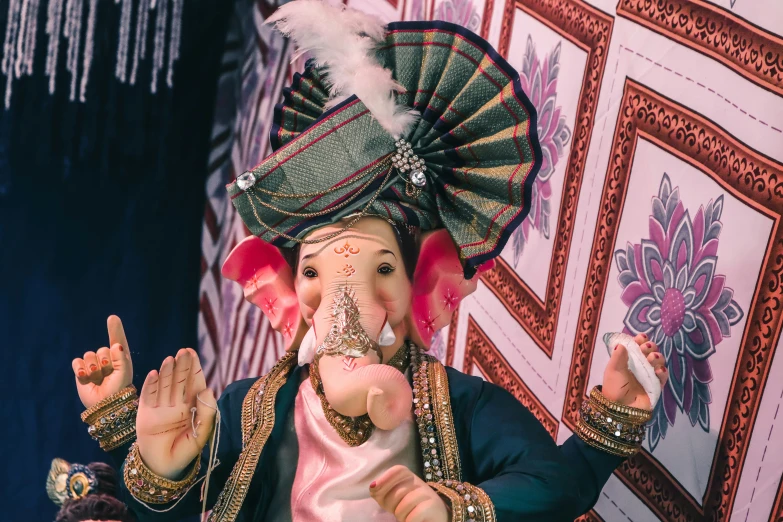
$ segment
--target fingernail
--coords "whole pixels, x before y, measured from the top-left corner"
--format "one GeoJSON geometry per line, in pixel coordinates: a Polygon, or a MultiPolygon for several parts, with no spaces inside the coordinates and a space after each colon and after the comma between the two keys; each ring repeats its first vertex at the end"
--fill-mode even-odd
{"type": "Polygon", "coordinates": [[[647,342],[646,344],[645,342],[645,346],[649,348],[653,347],[652,346],[652,343],[651,342],[647,342]]]}
{"type": "Polygon", "coordinates": [[[643,333],[639,335],[642,336],[640,337],[647,338],[647,335],[643,333]]]}
{"type": "Polygon", "coordinates": [[[374,481],[370,484],[370,488],[372,489],[376,487],[376,481],[374,481]]]}
{"type": "Polygon", "coordinates": [[[614,347],[614,351],[616,351],[618,349],[619,345],[614,347]]]}
{"type": "Polygon", "coordinates": [[[85,376],[85,371],[83,369],[79,369],[77,375],[81,377],[85,376]]]}
{"type": "Polygon", "coordinates": [[[109,361],[107,359],[103,359],[101,362],[103,366],[105,366],[109,364],[109,361]]]}
{"type": "Polygon", "coordinates": [[[124,351],[124,349],[122,345],[120,343],[119,348],[119,350],[122,351],[124,351]]]}
{"type": "Polygon", "coordinates": [[[97,370],[97,366],[93,364],[91,365],[90,366],[91,371],[93,371],[97,370]]]}

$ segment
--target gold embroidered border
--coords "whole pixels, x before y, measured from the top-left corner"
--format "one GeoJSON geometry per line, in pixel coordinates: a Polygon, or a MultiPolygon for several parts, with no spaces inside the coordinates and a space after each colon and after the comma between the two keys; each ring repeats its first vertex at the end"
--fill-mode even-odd
{"type": "Polygon", "coordinates": [[[266,381],[269,374],[266,374],[255,382],[249,390],[243,401],[241,416],[242,442],[242,448],[244,449],[257,424],[259,408],[258,407],[261,402],[266,381]]]}
{"type": "Polygon", "coordinates": [[[427,484],[435,491],[448,500],[452,511],[451,522],[465,522],[462,497],[457,492],[450,488],[448,488],[444,485],[431,482],[427,484]]]}
{"type": "Polygon", "coordinates": [[[481,507],[485,522],[496,522],[496,517],[493,503],[487,493],[482,489],[476,486],[464,482],[469,494],[477,497],[476,503],[481,507]]]}
{"type": "MultiPolygon", "coordinates": [[[[285,383],[290,372],[297,360],[297,352],[287,352],[276,364],[265,378],[260,379],[257,383],[263,381],[266,389],[259,403],[260,408],[258,418],[260,424],[254,429],[248,443],[241,453],[223,489],[220,494],[209,518],[209,522],[233,522],[237,517],[248,490],[253,475],[264,447],[271,433],[275,420],[274,404],[277,393],[285,383]]],[[[243,426],[248,419],[255,400],[249,392],[243,403],[243,426]],[[248,404],[248,397],[251,397],[249,406],[247,415],[245,408],[248,404]]]]}
{"type": "Polygon", "coordinates": [[[453,522],[473,521],[478,522],[497,522],[494,506],[489,497],[482,489],[468,483],[460,482],[445,481],[441,483],[427,483],[431,488],[450,501],[453,522]]]}
{"type": "Polygon", "coordinates": [[[440,453],[444,460],[444,479],[461,481],[461,466],[453,419],[446,369],[437,359],[431,358],[428,375],[429,386],[432,391],[431,400],[440,448],[440,453]]]}

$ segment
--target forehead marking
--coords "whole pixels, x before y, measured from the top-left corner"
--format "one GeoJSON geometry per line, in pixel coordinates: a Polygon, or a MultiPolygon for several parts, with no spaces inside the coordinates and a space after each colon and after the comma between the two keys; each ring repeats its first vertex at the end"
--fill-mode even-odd
{"type": "Polygon", "coordinates": [[[319,242],[320,248],[310,251],[304,248],[300,255],[310,257],[314,257],[318,256],[327,248],[337,242],[347,242],[348,239],[358,239],[360,240],[374,242],[382,246],[387,247],[387,244],[376,236],[353,234],[349,235],[343,235],[321,244],[319,242]]]}
{"type": "Polygon", "coordinates": [[[352,246],[347,240],[342,246],[338,246],[334,248],[334,252],[339,255],[344,255],[345,258],[348,258],[349,256],[358,254],[361,248],[352,246]]]}

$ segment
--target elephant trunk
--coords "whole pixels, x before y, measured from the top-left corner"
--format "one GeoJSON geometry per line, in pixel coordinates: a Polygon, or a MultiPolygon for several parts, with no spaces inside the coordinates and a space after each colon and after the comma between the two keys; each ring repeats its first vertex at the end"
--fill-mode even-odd
{"type": "Polygon", "coordinates": [[[337,412],[347,416],[356,417],[367,413],[374,425],[383,430],[394,429],[410,416],[412,400],[412,389],[404,375],[394,367],[382,364],[375,364],[365,360],[363,365],[346,373],[344,361],[334,357],[323,357],[319,363],[319,369],[327,401],[337,412]]]}

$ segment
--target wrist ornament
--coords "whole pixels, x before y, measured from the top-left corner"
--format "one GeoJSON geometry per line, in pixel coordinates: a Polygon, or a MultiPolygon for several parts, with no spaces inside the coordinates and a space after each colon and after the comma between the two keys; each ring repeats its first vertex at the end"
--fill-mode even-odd
{"type": "Polygon", "coordinates": [[[100,401],[82,413],[81,418],[88,426],[88,434],[99,443],[102,449],[109,451],[119,447],[135,438],[135,432],[136,416],[138,408],[138,401],[136,388],[132,385],[100,401]]]}
{"type": "Polygon", "coordinates": [[[578,422],[575,431],[580,438],[588,444],[596,448],[617,456],[628,457],[638,452],[644,439],[646,431],[645,425],[652,418],[652,411],[630,407],[608,399],[601,393],[601,386],[596,386],[592,390],[587,400],[583,401],[578,422]]]}
{"type": "Polygon", "coordinates": [[[438,482],[429,482],[428,485],[443,497],[451,511],[450,522],[495,522],[496,518],[493,505],[488,495],[480,488],[464,482],[447,480],[438,482]]]}
{"type": "Polygon", "coordinates": [[[156,474],[145,465],[139,452],[137,443],[133,443],[131,449],[123,467],[123,477],[126,487],[133,497],[140,501],[151,504],[164,504],[174,501],[187,492],[195,482],[200,470],[201,454],[197,456],[195,462],[184,478],[177,481],[171,480],[156,474]]]}

